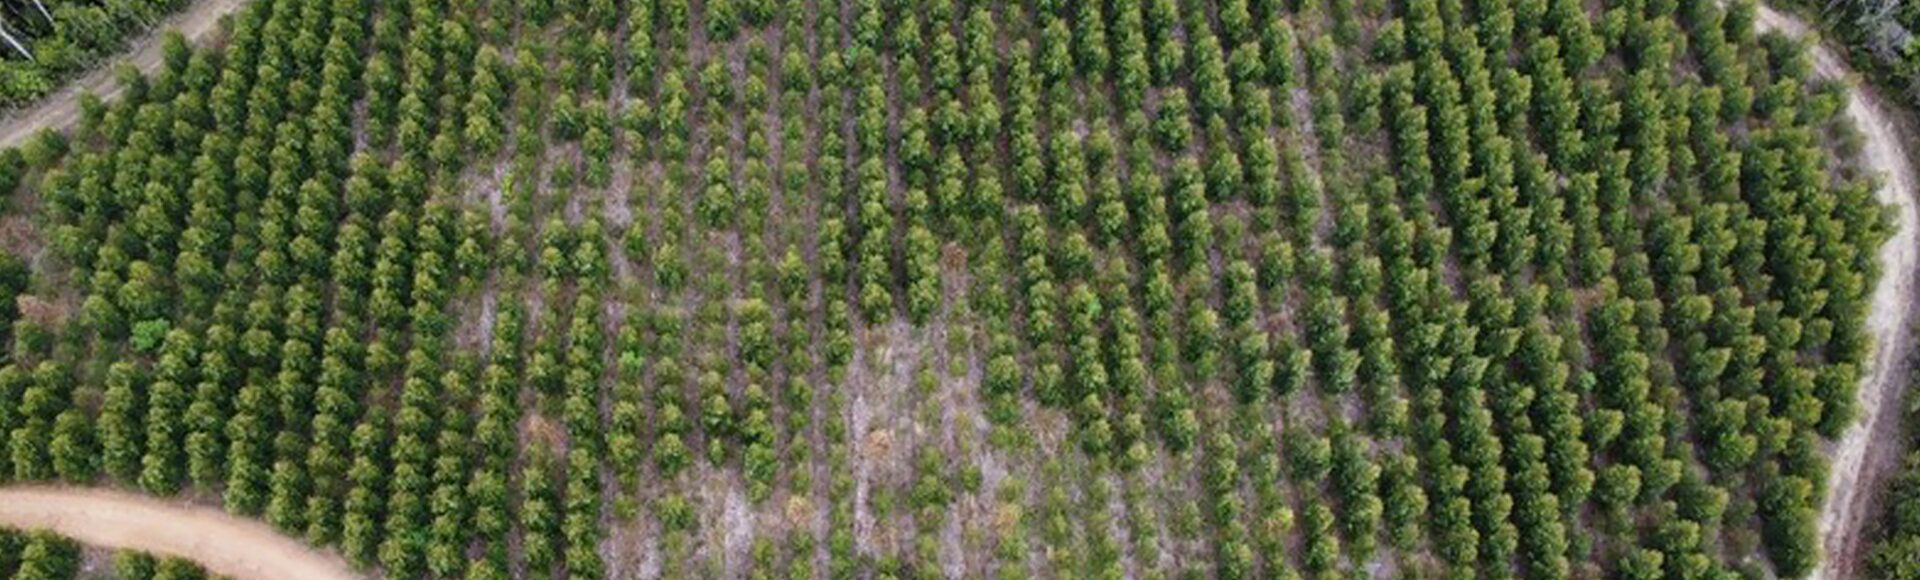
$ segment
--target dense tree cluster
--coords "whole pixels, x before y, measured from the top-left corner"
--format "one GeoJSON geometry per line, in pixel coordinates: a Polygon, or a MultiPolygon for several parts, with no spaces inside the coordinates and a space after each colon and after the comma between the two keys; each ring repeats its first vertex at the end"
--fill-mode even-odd
{"type": "Polygon", "coordinates": [[[194,562],[174,557],[160,557],[139,552],[121,551],[114,554],[113,569],[115,577],[130,580],[206,580],[211,576],[194,562]]]}

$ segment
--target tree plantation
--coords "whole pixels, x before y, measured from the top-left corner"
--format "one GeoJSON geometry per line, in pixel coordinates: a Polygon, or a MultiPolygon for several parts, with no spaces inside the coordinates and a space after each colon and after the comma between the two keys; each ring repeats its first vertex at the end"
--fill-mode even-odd
{"type": "MultiPolygon", "coordinates": [[[[386,578],[1370,578],[1711,579],[1807,577],[1824,558],[1819,522],[1836,440],[1866,412],[1856,395],[1878,342],[1867,324],[1882,271],[1879,249],[1898,229],[1847,109],[1850,86],[1819,73],[1803,39],[1758,31],[1751,0],[249,0],[206,47],[171,41],[153,75],[126,75],[119,99],[81,98],[78,124],[0,153],[0,323],[0,482],[114,488],[226,509],[386,578]]],[[[68,579],[78,546],[46,534],[0,536],[0,576],[68,579]]],[[[127,556],[128,578],[199,578],[182,565],[127,556]]]]}

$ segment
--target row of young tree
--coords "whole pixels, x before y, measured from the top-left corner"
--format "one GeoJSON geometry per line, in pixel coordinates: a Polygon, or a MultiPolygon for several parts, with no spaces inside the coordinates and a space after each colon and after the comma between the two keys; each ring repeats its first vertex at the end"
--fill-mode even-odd
{"type": "MultiPolygon", "coordinates": [[[[0,576],[17,580],[71,580],[83,577],[82,545],[51,531],[36,531],[28,532],[0,527],[0,576]]],[[[211,577],[196,564],[188,560],[170,557],[157,557],[146,553],[122,550],[114,553],[112,563],[112,577],[128,580],[206,580],[211,577]]]]}

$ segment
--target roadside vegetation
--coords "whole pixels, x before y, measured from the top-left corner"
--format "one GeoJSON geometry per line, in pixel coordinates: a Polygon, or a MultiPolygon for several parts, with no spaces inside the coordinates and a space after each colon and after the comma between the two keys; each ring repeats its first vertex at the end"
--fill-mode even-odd
{"type": "Polygon", "coordinates": [[[127,551],[115,552],[111,558],[110,570],[87,573],[84,569],[84,548],[71,540],[49,532],[29,532],[0,528],[0,576],[16,580],[68,580],[103,577],[119,580],[208,580],[210,576],[192,562],[176,558],[157,557],[147,554],[127,551]]]}
{"type": "Polygon", "coordinates": [[[1920,4],[1895,0],[1837,0],[1833,1],[1785,0],[1782,6],[1815,16],[1820,21],[1822,34],[1842,44],[1851,63],[1908,109],[1920,108],[1920,4]]]}
{"type": "Polygon", "coordinates": [[[186,5],[189,0],[7,0],[0,3],[0,110],[12,109],[27,104],[58,89],[64,81],[123,48],[127,38],[139,35],[155,25],[168,14],[186,5]]]}
{"type": "Polygon", "coordinates": [[[1912,386],[1916,383],[1910,380],[1906,392],[1903,435],[1909,439],[1909,453],[1903,458],[1899,472],[1890,478],[1881,505],[1882,513],[1876,527],[1871,529],[1873,545],[1868,561],[1870,576],[1890,580],[1920,580],[1920,446],[1912,443],[1920,440],[1920,396],[1912,386]]]}

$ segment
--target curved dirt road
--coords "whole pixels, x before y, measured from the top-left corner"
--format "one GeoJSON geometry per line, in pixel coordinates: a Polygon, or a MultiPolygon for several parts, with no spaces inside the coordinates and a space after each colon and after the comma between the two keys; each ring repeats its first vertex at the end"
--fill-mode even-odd
{"type": "Polygon", "coordinates": [[[218,510],[109,490],[21,486],[0,489],[0,525],[23,529],[47,529],[89,545],[132,550],[193,560],[213,574],[240,580],[352,580],[358,578],[341,558],[309,548],[259,522],[235,517],[218,510]]]}
{"type": "MultiPolygon", "coordinates": [[[[1859,576],[1866,549],[1865,526],[1876,513],[1872,508],[1876,492],[1899,465],[1904,442],[1901,427],[1902,391],[1910,376],[1912,336],[1911,325],[1916,263],[1916,229],[1920,229],[1920,215],[1916,215],[1916,173],[1903,136],[1888,113],[1889,108],[1870,87],[1857,83],[1849,93],[1846,112],[1865,138],[1863,154],[1867,163],[1883,172],[1883,182],[1877,193],[1878,200],[1895,208],[1897,231],[1880,250],[1882,273],[1872,294],[1868,329],[1874,338],[1874,352],[1857,394],[1862,417],[1845,431],[1833,448],[1827,495],[1818,521],[1824,557],[1811,576],[1815,580],[1851,579],[1859,576]]],[[[1807,38],[1807,26],[1791,17],[1760,6],[1755,23],[1761,31],[1776,30],[1795,38],[1807,38]]],[[[1823,43],[1809,47],[1817,72],[1828,79],[1854,77],[1840,57],[1823,43]]]]}
{"type": "Polygon", "coordinates": [[[178,30],[189,42],[197,44],[218,29],[219,18],[243,6],[246,0],[197,0],[186,8],[164,19],[147,33],[129,43],[128,51],[105,60],[83,75],[68,81],[64,87],[33,104],[12,112],[0,121],[0,149],[17,147],[44,128],[64,129],[79,119],[78,100],[83,93],[92,92],[104,100],[110,100],[121,92],[115,71],[121,63],[128,64],[149,75],[162,66],[163,52],[161,38],[165,30],[178,30]]]}

